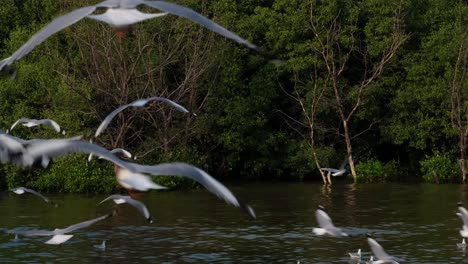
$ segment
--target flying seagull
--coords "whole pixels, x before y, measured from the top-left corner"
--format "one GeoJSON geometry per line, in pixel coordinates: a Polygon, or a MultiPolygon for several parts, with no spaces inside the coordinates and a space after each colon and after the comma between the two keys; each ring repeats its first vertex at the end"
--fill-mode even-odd
{"type": "Polygon", "coordinates": [[[153,221],[149,212],[146,206],[140,201],[133,199],[129,196],[117,195],[112,195],[102,200],[99,204],[105,203],[104,202],[112,199],[116,204],[120,204],[127,203],[139,210],[140,212],[145,218],[149,223],[153,223],[153,221]]]}
{"type": "Polygon", "coordinates": [[[368,234],[366,235],[368,236],[367,240],[373,254],[374,255],[378,258],[378,261],[374,261],[373,263],[379,263],[377,264],[383,263],[394,264],[398,264],[398,263],[394,258],[390,256],[386,253],[381,245],[377,242],[368,234]]]}
{"type": "Polygon", "coordinates": [[[141,107],[145,106],[148,102],[155,101],[160,101],[168,104],[173,107],[177,110],[186,113],[190,112],[187,109],[171,100],[161,97],[149,97],[151,98],[139,99],[129,104],[123,105],[119,107],[114,110],[109,114],[108,114],[99,126],[95,133],[94,138],[98,137],[108,126],[114,117],[119,113],[125,109],[129,107],[141,107]]]}
{"type": "Polygon", "coordinates": [[[324,207],[319,205],[319,207],[316,211],[316,218],[320,228],[313,228],[313,232],[317,235],[321,235],[328,234],[331,236],[336,237],[349,236],[345,232],[341,231],[341,229],[333,225],[331,218],[328,215],[324,210],[324,207]]]}
{"type": "MultiPolygon", "coordinates": [[[[198,182],[202,185],[209,191],[227,203],[236,207],[243,209],[250,217],[255,218],[255,212],[250,206],[239,201],[229,189],[204,171],[194,166],[184,163],[177,162],[171,163],[164,163],[150,166],[127,162],[120,159],[106,149],[95,144],[80,140],[56,139],[51,139],[28,145],[22,155],[18,155],[10,158],[14,163],[25,167],[34,165],[39,160],[49,159],[66,154],[79,152],[89,154],[91,153],[112,162],[117,166],[135,174],[166,175],[171,175],[187,177],[198,182]]],[[[129,177],[131,181],[135,177],[129,177]]]]}
{"type": "Polygon", "coordinates": [[[41,198],[46,202],[49,203],[50,201],[51,200],[41,194],[31,189],[30,189],[23,187],[17,187],[19,188],[15,188],[8,190],[18,194],[24,194],[26,192],[30,193],[37,196],[41,198]]]}
{"type": "Polygon", "coordinates": [[[459,231],[461,236],[467,238],[468,236],[468,211],[464,208],[462,203],[458,201],[457,205],[459,212],[457,213],[456,214],[462,219],[463,223],[462,230],[459,231]]]}
{"type": "Polygon", "coordinates": [[[52,231],[44,230],[31,230],[27,231],[15,232],[13,233],[25,236],[51,236],[53,237],[44,243],[47,244],[59,245],[69,240],[74,235],[67,235],[67,234],[79,229],[87,227],[97,222],[105,219],[111,216],[111,213],[97,218],[86,221],[76,224],[70,226],[62,229],[56,229],[52,231]]]}
{"type": "Polygon", "coordinates": [[[331,168],[321,168],[322,171],[327,171],[333,173],[330,175],[335,176],[339,176],[343,175],[346,171],[345,167],[346,167],[348,160],[347,156],[341,165],[339,169],[331,168]]]}
{"type": "Polygon", "coordinates": [[[41,125],[46,125],[54,129],[57,133],[62,133],[60,134],[65,135],[65,130],[62,130],[58,124],[58,123],[53,120],[49,119],[38,119],[21,118],[15,122],[10,128],[7,132],[7,133],[12,131],[14,127],[21,123],[22,123],[23,126],[30,127],[41,125]]]}
{"type": "Polygon", "coordinates": [[[35,34],[13,54],[0,62],[0,71],[7,70],[12,63],[26,55],[49,37],[63,29],[77,22],[86,17],[103,22],[115,27],[124,27],[155,17],[166,15],[167,13],[183,17],[192,21],[227,38],[231,39],[252,49],[258,50],[258,47],[237,35],[191,9],[176,4],[163,1],[133,0],[107,0],[95,5],[87,6],[72,11],[55,19],[35,34]],[[146,14],[137,10],[137,7],[142,5],[150,7],[160,10],[165,13],[153,14],[146,14]],[[91,14],[100,8],[105,8],[106,10],[103,14],[95,15],[91,14]]]}

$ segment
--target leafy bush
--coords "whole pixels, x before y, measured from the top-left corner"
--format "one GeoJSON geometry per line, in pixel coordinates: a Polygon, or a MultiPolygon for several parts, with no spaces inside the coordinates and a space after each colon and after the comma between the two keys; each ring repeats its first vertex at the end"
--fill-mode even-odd
{"type": "Polygon", "coordinates": [[[110,193],[114,191],[117,185],[116,184],[115,177],[110,163],[101,163],[98,161],[94,161],[86,167],[86,157],[83,155],[70,155],[54,159],[48,170],[43,173],[34,184],[38,190],[57,191],[61,192],[82,193],[110,193]]]}
{"type": "Polygon", "coordinates": [[[376,183],[377,182],[386,182],[396,178],[400,173],[398,163],[395,161],[391,161],[385,164],[375,159],[371,159],[366,161],[357,163],[355,169],[356,169],[357,179],[358,182],[376,183]]]}
{"type": "Polygon", "coordinates": [[[451,183],[459,181],[458,176],[459,170],[458,166],[456,162],[452,161],[447,153],[441,153],[437,151],[431,156],[426,156],[426,159],[420,162],[421,167],[422,177],[425,182],[440,183],[451,183]]]}

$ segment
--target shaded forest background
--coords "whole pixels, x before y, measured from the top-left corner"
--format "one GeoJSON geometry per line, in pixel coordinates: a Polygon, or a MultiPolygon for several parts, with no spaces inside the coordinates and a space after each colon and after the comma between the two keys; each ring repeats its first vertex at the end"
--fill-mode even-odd
{"type": "MultiPolygon", "coordinates": [[[[345,157],[350,156],[346,180],[359,182],[418,181],[443,183],[464,182],[466,175],[466,147],[468,139],[467,30],[468,10],[466,1],[452,0],[334,0],[240,0],[199,1],[187,0],[176,3],[192,8],[261,47],[262,53],[255,52],[217,35],[187,20],[170,15],[140,23],[119,40],[115,29],[93,20],[85,19],[53,36],[13,66],[17,72],[16,79],[1,78],[0,83],[0,129],[5,130],[20,117],[54,119],[67,131],[67,136],[81,135],[90,138],[104,117],[115,108],[139,98],[162,96],[182,104],[197,116],[183,114],[157,103],[143,109],[128,109],[118,116],[97,142],[108,148],[123,147],[136,155],[139,162],[147,164],[175,161],[190,162],[222,180],[322,180],[319,167],[339,167],[345,157]]],[[[86,167],[85,155],[72,155],[55,160],[48,169],[22,169],[9,165],[1,165],[1,184],[4,188],[22,185],[50,191],[85,192],[112,192],[116,187],[111,165],[100,161],[94,161],[86,167]]],[[[0,58],[8,57],[42,27],[58,16],[95,1],[60,0],[0,0],[0,58]]],[[[59,137],[52,130],[42,127],[31,128],[17,127],[12,134],[24,138],[59,137]]],[[[192,185],[188,181],[163,177],[160,181],[169,186],[192,185]]],[[[147,13],[155,10],[141,8],[147,13]]]]}

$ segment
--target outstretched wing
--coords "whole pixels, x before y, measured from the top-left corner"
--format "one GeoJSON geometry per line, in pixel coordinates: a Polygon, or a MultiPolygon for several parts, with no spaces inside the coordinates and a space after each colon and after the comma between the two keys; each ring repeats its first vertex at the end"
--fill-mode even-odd
{"type": "Polygon", "coordinates": [[[129,104],[123,105],[119,107],[114,110],[109,114],[108,114],[99,126],[95,133],[95,137],[98,137],[107,127],[115,116],[122,111],[127,108],[131,106],[137,107],[141,107],[145,105],[147,103],[151,101],[160,101],[166,103],[170,105],[176,109],[182,112],[188,113],[189,111],[187,109],[171,100],[165,98],[159,97],[149,97],[151,98],[141,99],[137,100],[129,104]]]}
{"type": "Polygon", "coordinates": [[[73,11],[57,18],[43,28],[34,35],[24,44],[10,57],[0,61],[0,71],[6,66],[10,65],[15,61],[21,58],[33,50],[37,46],[47,39],[47,38],[61,30],[77,22],[82,19],[96,10],[96,6],[88,6],[86,7],[80,8],[73,11]]]}
{"type": "Polygon", "coordinates": [[[35,144],[30,145],[25,153],[23,154],[21,162],[23,166],[31,166],[36,160],[45,156],[50,158],[76,152],[91,153],[101,157],[114,163],[118,166],[126,169],[132,172],[156,175],[171,175],[187,177],[192,179],[203,185],[206,189],[233,206],[239,207],[247,212],[253,218],[255,218],[255,213],[251,207],[240,202],[224,185],[202,170],[194,166],[183,163],[165,163],[153,166],[141,165],[134,163],[126,162],[118,158],[106,149],[94,144],[80,140],[54,139],[35,144]]]}
{"type": "Polygon", "coordinates": [[[12,189],[9,191],[12,191],[18,194],[19,194],[23,193],[21,191],[30,193],[37,196],[41,198],[46,202],[50,202],[50,200],[46,197],[39,193],[31,189],[30,189],[23,187],[19,187],[17,188],[12,189]]]}
{"type": "Polygon", "coordinates": [[[256,50],[260,50],[257,46],[242,38],[236,34],[230,31],[209,19],[189,8],[178,5],[177,4],[160,1],[154,1],[136,0],[136,2],[155,8],[168,13],[183,17],[192,21],[204,27],[225,37],[233,40],[250,48],[256,50]]]}
{"type": "Polygon", "coordinates": [[[318,223],[321,228],[327,229],[334,226],[331,219],[326,212],[320,209],[316,210],[316,218],[318,223]]]}
{"type": "Polygon", "coordinates": [[[89,226],[97,222],[105,219],[111,216],[110,213],[109,215],[105,215],[97,218],[86,221],[76,224],[70,226],[63,229],[57,229],[53,231],[54,235],[60,234],[64,234],[72,232],[76,230],[84,228],[89,226]]]}
{"type": "Polygon", "coordinates": [[[392,258],[386,253],[381,245],[372,238],[368,237],[367,240],[372,252],[379,260],[388,261],[392,261],[392,258]]]}
{"type": "Polygon", "coordinates": [[[335,173],[339,171],[338,169],[330,168],[321,168],[322,171],[329,171],[333,173],[335,173]]]}

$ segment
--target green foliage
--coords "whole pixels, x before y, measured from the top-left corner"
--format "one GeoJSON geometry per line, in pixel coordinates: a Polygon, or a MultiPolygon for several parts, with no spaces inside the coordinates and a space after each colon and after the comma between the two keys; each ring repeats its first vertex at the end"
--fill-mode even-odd
{"type": "MultiPolygon", "coordinates": [[[[395,21],[395,12],[402,10],[401,29],[411,37],[391,59],[378,79],[366,88],[358,109],[349,123],[359,182],[373,182],[407,180],[407,176],[423,173],[425,181],[433,181],[432,170],[440,175],[440,182],[457,182],[458,169],[448,154],[458,151],[458,135],[453,125],[451,85],[456,74],[454,67],[460,47],[466,45],[468,9],[465,3],[457,0],[407,0],[394,2],[381,0],[352,1],[284,0],[235,0],[205,1],[186,0],[181,2],[261,47],[262,53],[254,52],[182,18],[169,16],[140,23],[121,40],[116,38],[115,30],[102,23],[85,19],[54,35],[12,66],[17,72],[16,80],[0,79],[0,129],[5,130],[19,117],[55,119],[67,132],[67,136],[92,135],[103,116],[122,104],[144,97],[163,96],[174,100],[196,113],[197,117],[180,114],[156,103],[144,109],[128,109],[117,117],[97,142],[108,148],[124,147],[143,158],[136,161],[145,164],[180,161],[194,164],[220,180],[245,179],[320,180],[310,145],[310,113],[318,95],[324,88],[320,102],[316,105],[314,134],[315,148],[320,165],[334,167],[342,162],[344,150],[342,123],[337,112],[336,95],[333,90],[324,56],[334,56],[336,66],[346,63],[337,81],[345,112],[351,110],[359,93],[358,86],[371,72],[389,46],[395,21]],[[322,44],[329,48],[329,53],[321,53],[322,44]]],[[[43,190],[69,192],[113,192],[117,187],[110,164],[94,162],[88,168],[84,164],[84,157],[73,155],[54,160],[49,168],[22,169],[10,164],[1,165],[0,174],[0,187],[28,186],[43,190]]],[[[8,0],[0,6],[0,53],[5,59],[54,17],[94,1],[8,0]]],[[[23,138],[48,138],[61,136],[46,127],[27,128],[19,126],[11,134],[23,138]]],[[[172,188],[192,188],[198,185],[184,177],[158,177],[154,181],[172,188]]],[[[460,85],[460,102],[467,104],[466,78],[460,85]]]]}
{"type": "Polygon", "coordinates": [[[371,159],[363,162],[359,162],[356,164],[357,178],[358,182],[372,183],[385,182],[391,181],[398,177],[402,174],[401,170],[400,170],[397,162],[391,161],[387,163],[383,163],[375,159],[371,159]]]}
{"type": "Polygon", "coordinates": [[[432,156],[426,156],[426,159],[421,161],[421,169],[422,177],[425,182],[438,183],[453,183],[462,181],[459,177],[458,166],[450,157],[449,153],[443,153],[436,151],[432,156]]]}
{"type": "Polygon", "coordinates": [[[87,193],[110,193],[115,190],[117,185],[112,167],[110,163],[104,163],[94,162],[90,165],[86,166],[86,155],[69,155],[52,160],[54,161],[47,170],[41,173],[39,178],[34,182],[34,186],[40,190],[62,192],[87,193]]]}

